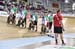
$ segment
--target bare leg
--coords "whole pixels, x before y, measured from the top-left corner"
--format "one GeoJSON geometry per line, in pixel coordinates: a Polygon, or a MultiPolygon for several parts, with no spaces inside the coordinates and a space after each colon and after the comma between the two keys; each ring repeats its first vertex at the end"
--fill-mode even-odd
{"type": "Polygon", "coordinates": [[[55,33],[55,42],[57,46],[58,42],[57,37],[58,39],[58,35],[59,34],[55,33]]]}
{"type": "Polygon", "coordinates": [[[63,37],[63,34],[60,34],[61,42],[62,40],[62,45],[65,45],[63,37]]]}

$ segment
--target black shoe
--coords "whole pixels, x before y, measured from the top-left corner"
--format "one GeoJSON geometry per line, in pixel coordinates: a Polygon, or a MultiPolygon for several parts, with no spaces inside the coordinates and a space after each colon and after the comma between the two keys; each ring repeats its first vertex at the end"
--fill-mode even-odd
{"type": "Polygon", "coordinates": [[[54,36],[50,35],[47,36],[50,37],[54,38],[54,36]]]}
{"type": "Polygon", "coordinates": [[[15,25],[18,26],[19,26],[19,24],[15,25]]]}
{"type": "Polygon", "coordinates": [[[62,45],[66,45],[64,42],[64,40],[62,40],[62,45]]]}
{"type": "Polygon", "coordinates": [[[37,30],[34,31],[37,32],[37,30]]]}

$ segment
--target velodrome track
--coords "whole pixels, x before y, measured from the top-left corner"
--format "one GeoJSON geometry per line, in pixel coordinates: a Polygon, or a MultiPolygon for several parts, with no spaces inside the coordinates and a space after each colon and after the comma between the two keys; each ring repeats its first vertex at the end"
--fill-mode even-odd
{"type": "MultiPolygon", "coordinates": [[[[39,34],[41,26],[40,24],[41,22],[39,17],[38,24],[38,32],[28,31],[28,29],[21,28],[17,27],[14,25],[10,25],[6,23],[7,17],[4,17],[0,16],[0,39],[5,39],[18,38],[23,36],[26,37],[30,37],[39,36],[41,34],[39,34]]],[[[64,33],[75,33],[75,17],[65,17],[63,20],[65,31],[64,33]]],[[[27,28],[29,24],[29,20],[27,18],[27,28]]]]}
{"type": "MultiPolygon", "coordinates": [[[[17,27],[14,25],[10,25],[6,23],[6,21],[7,17],[2,17],[1,15],[0,20],[0,49],[75,49],[75,18],[73,17],[65,17],[63,20],[65,30],[64,33],[64,37],[66,44],[66,46],[61,46],[61,44],[59,41],[59,45],[56,46],[54,43],[54,38],[53,38],[46,36],[40,36],[39,31],[40,33],[40,26],[41,26],[39,23],[38,28],[38,32],[29,31],[26,29],[17,27]]],[[[28,20],[27,23],[27,27],[29,23],[29,22],[28,20]]]]}

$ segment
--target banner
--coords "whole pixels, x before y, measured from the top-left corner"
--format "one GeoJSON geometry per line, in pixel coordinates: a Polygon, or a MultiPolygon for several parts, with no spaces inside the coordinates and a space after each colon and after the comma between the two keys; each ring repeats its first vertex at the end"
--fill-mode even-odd
{"type": "Polygon", "coordinates": [[[8,17],[10,15],[8,13],[4,11],[0,11],[0,16],[3,16],[8,17]]]}

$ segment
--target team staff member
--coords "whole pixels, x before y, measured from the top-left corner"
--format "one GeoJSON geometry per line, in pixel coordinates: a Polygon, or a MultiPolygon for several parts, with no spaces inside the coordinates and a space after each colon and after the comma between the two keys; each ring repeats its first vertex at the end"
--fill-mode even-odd
{"type": "Polygon", "coordinates": [[[53,19],[54,23],[54,27],[55,39],[56,46],[58,43],[58,39],[57,41],[58,35],[59,33],[62,43],[62,45],[65,45],[63,37],[63,31],[62,33],[63,29],[63,25],[62,21],[63,19],[60,11],[59,9],[53,19]]]}

